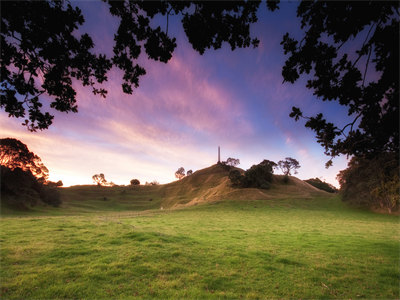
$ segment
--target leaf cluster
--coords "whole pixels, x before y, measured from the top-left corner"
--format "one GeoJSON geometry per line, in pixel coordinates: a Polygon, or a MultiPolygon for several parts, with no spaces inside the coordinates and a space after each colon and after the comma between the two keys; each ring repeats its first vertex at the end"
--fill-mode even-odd
{"type": "Polygon", "coordinates": [[[29,171],[34,176],[42,182],[45,182],[49,176],[49,172],[42,162],[39,156],[30,151],[26,145],[20,141],[16,139],[12,138],[5,138],[0,140],[0,164],[2,167],[6,167],[12,170],[19,168],[24,171],[29,171]]]}
{"type": "Polygon", "coordinates": [[[264,160],[257,165],[254,165],[242,174],[238,169],[232,169],[229,174],[229,178],[233,186],[245,188],[257,188],[268,189],[272,181],[273,175],[273,170],[276,165],[273,161],[264,160]]]}
{"type": "Polygon", "coordinates": [[[67,1],[53,1],[1,1],[1,60],[0,107],[4,109],[10,117],[25,118],[23,125],[32,131],[47,129],[52,124],[54,116],[47,111],[46,104],[47,99],[51,99],[50,108],[63,112],[77,112],[76,93],[72,83],[77,80],[84,86],[91,86],[93,94],[106,97],[108,91],[100,86],[107,80],[107,74],[113,65],[123,71],[122,91],[132,95],[133,89],[139,86],[139,78],[147,72],[138,62],[143,49],[148,59],[167,63],[171,58],[176,45],[176,38],[168,36],[169,16],[181,14],[183,27],[193,48],[202,55],[207,48],[219,49],[226,41],[232,49],[258,45],[258,40],[250,36],[250,24],[257,21],[256,11],[261,1],[214,2],[192,1],[113,1],[105,0],[109,8],[110,14],[119,19],[119,25],[114,37],[113,54],[111,58],[103,54],[94,54],[93,50],[95,46],[91,37],[87,34],[81,34],[77,31],[85,21],[80,9],[67,1]],[[157,15],[166,18],[166,27],[156,26],[152,21],[157,15]]]}
{"type": "MultiPolygon", "coordinates": [[[[362,156],[363,155],[372,156],[383,151],[398,151],[399,147],[399,54],[399,2],[378,1],[360,2],[350,1],[343,2],[327,1],[302,1],[298,6],[297,15],[301,20],[301,27],[305,33],[300,42],[286,33],[281,43],[285,53],[288,57],[282,70],[284,81],[294,83],[302,75],[310,74],[306,87],[312,90],[315,96],[325,101],[336,101],[347,108],[347,112],[352,121],[341,128],[330,122],[320,113],[315,116],[305,117],[299,108],[293,107],[290,116],[297,121],[301,118],[307,119],[305,126],[314,131],[318,141],[325,149],[325,153],[332,157],[342,154],[362,156]]],[[[332,165],[330,160],[326,166],[332,165]]]]}
{"type": "Polygon", "coordinates": [[[399,157],[398,153],[389,152],[385,152],[371,159],[354,157],[350,161],[347,169],[340,171],[337,177],[341,187],[342,199],[347,202],[361,206],[382,208],[386,209],[390,212],[400,207],[400,185],[399,174],[400,170],[399,165],[399,157]]]}

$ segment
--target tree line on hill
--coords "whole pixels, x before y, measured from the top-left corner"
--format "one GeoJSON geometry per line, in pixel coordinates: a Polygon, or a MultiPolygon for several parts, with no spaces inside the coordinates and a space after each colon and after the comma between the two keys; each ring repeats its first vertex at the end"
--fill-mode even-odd
{"type": "Polygon", "coordinates": [[[220,163],[223,166],[228,170],[230,170],[229,174],[229,178],[232,184],[232,186],[244,188],[254,188],[269,189],[273,178],[273,173],[275,168],[280,168],[284,175],[283,181],[288,184],[289,178],[293,170],[295,174],[300,167],[299,163],[295,158],[288,157],[282,160],[277,163],[269,160],[264,160],[260,163],[256,165],[251,166],[247,171],[242,172],[238,169],[234,168],[239,163],[239,159],[229,159],[220,163]]]}
{"type": "MultiPolygon", "coordinates": [[[[63,185],[62,181],[54,182],[48,180],[49,171],[42,162],[39,156],[30,151],[26,145],[14,138],[0,139],[0,149],[1,191],[2,200],[16,207],[23,208],[36,205],[40,202],[58,207],[61,203],[60,193],[57,189],[63,185]]],[[[378,207],[391,212],[398,209],[400,204],[400,182],[399,177],[400,169],[396,153],[381,153],[373,159],[354,157],[351,160],[347,169],[341,171],[338,175],[340,186],[340,191],[343,200],[349,203],[366,207],[378,207]]],[[[268,189],[272,181],[274,169],[279,168],[284,175],[283,181],[288,183],[291,172],[295,173],[300,166],[299,162],[295,159],[288,157],[276,163],[269,160],[265,160],[243,172],[235,167],[240,163],[239,159],[230,158],[219,164],[229,171],[229,178],[233,186],[245,188],[250,187],[268,189]]],[[[329,192],[334,192],[336,188],[316,178],[305,181],[316,187],[329,192]]],[[[93,180],[100,186],[111,186],[115,185],[106,180],[103,173],[93,175],[93,180]]],[[[175,174],[181,176],[186,173],[182,166],[175,174]]],[[[135,186],[140,184],[139,179],[132,179],[130,185],[135,186]]],[[[157,181],[146,182],[146,185],[159,185],[157,181]]],[[[192,171],[188,170],[186,176],[192,175],[192,171]]]]}

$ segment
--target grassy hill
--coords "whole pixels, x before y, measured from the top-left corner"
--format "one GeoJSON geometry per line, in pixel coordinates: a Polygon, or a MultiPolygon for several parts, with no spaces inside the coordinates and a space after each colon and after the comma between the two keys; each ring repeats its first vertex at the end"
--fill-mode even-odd
{"type": "Polygon", "coordinates": [[[290,177],[289,183],[283,183],[283,176],[275,175],[270,189],[266,190],[251,188],[232,188],[228,177],[229,171],[217,164],[207,168],[199,170],[181,180],[162,185],[148,186],[129,186],[101,187],[93,185],[68,187],[60,189],[61,197],[63,203],[60,208],[54,208],[47,206],[38,206],[29,211],[15,211],[3,205],[2,210],[2,215],[25,214],[52,214],[56,215],[61,214],[94,213],[101,211],[140,211],[152,209],[169,209],[216,202],[226,200],[256,200],[289,199],[295,198],[302,199],[309,199],[320,196],[328,196],[328,194],[295,177],[290,177]]]}
{"type": "Polygon", "coordinates": [[[76,186],[62,190],[63,204],[61,208],[38,207],[28,212],[3,210],[0,222],[0,299],[149,299],[200,299],[321,298],[352,299],[356,298],[399,299],[400,228],[398,216],[381,215],[348,207],[335,195],[320,191],[293,177],[290,184],[282,184],[282,178],[276,176],[270,190],[246,189],[232,189],[227,181],[227,172],[218,166],[211,166],[177,182],[156,186],[102,188],[94,186],[76,186]]]}

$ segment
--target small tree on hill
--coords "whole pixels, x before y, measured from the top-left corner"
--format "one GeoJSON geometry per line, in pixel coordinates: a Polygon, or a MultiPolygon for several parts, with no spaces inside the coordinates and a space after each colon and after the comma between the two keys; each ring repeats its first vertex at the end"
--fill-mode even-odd
{"type": "Polygon", "coordinates": [[[104,174],[102,173],[98,174],[96,174],[92,176],[93,181],[99,186],[103,186],[107,185],[107,180],[105,178],[104,174]]]}
{"type": "Polygon", "coordinates": [[[239,170],[235,169],[231,170],[229,174],[229,178],[233,186],[241,187],[246,188],[257,188],[268,189],[272,181],[273,175],[273,167],[277,165],[273,161],[265,160],[258,165],[254,165],[249,169],[242,174],[239,170]]]}
{"type": "Polygon", "coordinates": [[[63,182],[60,180],[56,182],[49,181],[48,180],[45,184],[50,187],[59,187],[63,186],[63,182]]]}
{"type": "Polygon", "coordinates": [[[137,179],[132,179],[130,182],[131,185],[134,186],[140,185],[140,181],[137,179]]]}
{"type": "Polygon", "coordinates": [[[175,177],[179,179],[179,180],[183,178],[184,176],[185,178],[185,169],[182,167],[180,167],[175,173],[175,177]]]}
{"type": "Polygon", "coordinates": [[[225,163],[227,165],[233,167],[235,167],[240,164],[240,160],[235,158],[231,158],[231,157],[227,159],[225,163]]]}
{"type": "Polygon", "coordinates": [[[188,170],[186,174],[186,176],[189,176],[193,174],[193,171],[192,170],[188,170]]]}
{"type": "Polygon", "coordinates": [[[288,157],[284,159],[286,160],[282,160],[278,162],[278,166],[284,174],[286,176],[287,176],[291,175],[291,171],[293,170],[295,175],[296,173],[297,175],[297,169],[301,168],[299,163],[296,159],[289,157],[288,157]]]}

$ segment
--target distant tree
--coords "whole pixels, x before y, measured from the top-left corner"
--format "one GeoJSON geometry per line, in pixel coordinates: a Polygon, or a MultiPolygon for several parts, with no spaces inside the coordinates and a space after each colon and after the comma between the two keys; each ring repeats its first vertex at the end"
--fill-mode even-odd
{"type": "Polygon", "coordinates": [[[296,173],[297,175],[297,169],[301,168],[300,167],[300,165],[298,161],[297,160],[290,157],[288,157],[283,160],[279,161],[277,165],[281,170],[284,174],[286,176],[287,176],[291,175],[291,171],[293,170],[295,175],[296,173]]]}
{"type": "Polygon", "coordinates": [[[334,193],[338,191],[334,186],[328,183],[323,181],[318,178],[312,178],[304,181],[315,187],[321,190],[323,190],[330,193],[334,193]]]}
{"type": "Polygon", "coordinates": [[[240,160],[239,159],[231,158],[231,157],[227,159],[225,163],[227,165],[233,167],[235,167],[240,164],[240,160]]]}
{"type": "Polygon", "coordinates": [[[262,161],[259,165],[263,166],[267,168],[272,175],[273,173],[273,169],[277,167],[277,164],[275,162],[268,160],[266,160],[266,159],[262,161]]]}
{"type": "Polygon", "coordinates": [[[107,185],[107,180],[105,178],[104,174],[102,173],[98,174],[96,174],[92,176],[93,181],[99,186],[103,186],[107,185]]]}
{"type": "Polygon", "coordinates": [[[228,178],[230,179],[232,186],[234,186],[238,187],[242,186],[242,182],[244,177],[238,169],[232,169],[229,173],[228,178]]]}
{"type": "Polygon", "coordinates": [[[131,185],[133,186],[140,185],[140,181],[137,179],[132,179],[130,182],[131,185]]]}
{"type": "Polygon", "coordinates": [[[182,167],[180,167],[175,173],[175,177],[179,179],[179,180],[183,178],[184,176],[185,178],[185,169],[182,167]]]}
{"type": "Polygon", "coordinates": [[[249,187],[267,189],[269,188],[272,181],[273,176],[272,169],[267,166],[259,164],[257,165],[253,165],[250,169],[246,170],[242,183],[243,187],[249,187]]]}
{"type": "Polygon", "coordinates": [[[234,169],[229,172],[229,178],[233,186],[247,188],[257,188],[268,189],[273,178],[273,168],[276,164],[273,161],[265,160],[257,165],[253,165],[250,169],[246,170],[243,175],[238,169],[234,169]]]}
{"type": "Polygon", "coordinates": [[[0,140],[0,165],[8,168],[12,170],[19,168],[25,171],[29,171],[39,180],[43,182],[47,181],[48,175],[48,170],[43,164],[39,156],[29,151],[28,147],[20,141],[16,139],[12,138],[5,138],[0,140]]]}
{"type": "Polygon", "coordinates": [[[192,170],[188,170],[186,174],[186,176],[189,176],[193,174],[193,171],[192,170]]]}
{"type": "Polygon", "coordinates": [[[159,182],[155,180],[151,181],[153,182],[148,182],[146,181],[145,185],[151,185],[149,186],[159,185],[159,182]]]}
{"type": "Polygon", "coordinates": [[[47,180],[46,185],[50,187],[59,187],[63,186],[63,182],[60,180],[56,182],[48,181],[47,180]]]}

